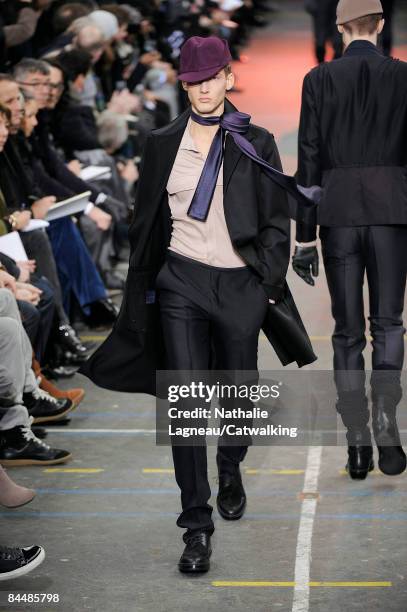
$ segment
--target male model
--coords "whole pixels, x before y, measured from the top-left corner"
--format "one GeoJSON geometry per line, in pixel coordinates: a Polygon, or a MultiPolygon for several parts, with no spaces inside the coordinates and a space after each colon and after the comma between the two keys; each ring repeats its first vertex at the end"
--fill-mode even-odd
{"type": "MultiPolygon", "coordinates": [[[[218,371],[257,371],[258,333],[263,326],[283,364],[296,360],[300,366],[316,359],[285,282],[290,250],[290,224],[284,178],[275,141],[267,130],[250,124],[250,117],[237,111],[225,97],[235,81],[230,68],[231,57],[226,41],[213,37],[192,37],[182,47],[179,77],[191,103],[190,108],[166,127],[154,131],[146,143],[130,237],[132,249],[125,296],[118,322],[109,338],[82,370],[98,384],[111,389],[156,393],[155,374],[157,369],[199,371],[209,371],[215,364],[218,371]],[[283,339],[276,337],[285,318],[289,323],[283,339]],[[275,318],[282,308],[286,310],[279,324],[275,318]]],[[[172,446],[176,478],[181,490],[182,512],[176,524],[186,529],[184,536],[186,547],[179,563],[181,572],[203,572],[208,570],[211,551],[210,537],[214,530],[205,446],[172,446]]],[[[219,490],[217,504],[220,515],[229,521],[243,516],[246,502],[239,466],[247,451],[247,446],[218,446],[219,490]]]]}
{"type": "Polygon", "coordinates": [[[338,410],[347,429],[349,474],[353,478],[363,479],[373,467],[368,405],[365,389],[363,350],[366,344],[363,293],[364,276],[366,272],[369,291],[370,329],[373,338],[372,377],[372,425],[379,452],[379,468],[386,474],[399,474],[406,468],[406,458],[400,443],[396,420],[396,408],[401,398],[400,372],[403,366],[405,332],[402,319],[406,281],[407,257],[407,63],[383,56],[376,47],[377,39],[384,26],[382,5],[379,0],[340,0],[337,9],[337,23],[346,48],[343,58],[323,64],[306,75],[304,82],[299,140],[299,182],[304,185],[322,184],[324,194],[314,224],[297,224],[297,244],[293,260],[293,268],[308,284],[315,285],[310,270],[317,276],[318,254],[315,242],[317,222],[335,323],[333,338],[335,379],[338,393],[338,410]]]}

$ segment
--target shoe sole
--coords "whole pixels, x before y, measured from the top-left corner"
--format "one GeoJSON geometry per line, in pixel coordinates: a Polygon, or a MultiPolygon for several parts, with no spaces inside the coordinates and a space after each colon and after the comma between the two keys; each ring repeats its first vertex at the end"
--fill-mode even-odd
{"type": "Polygon", "coordinates": [[[76,408],[76,404],[74,403],[72,399],[70,401],[72,402],[72,406],[62,413],[59,414],[54,416],[44,417],[34,417],[33,423],[31,424],[35,425],[43,423],[59,421],[59,420],[63,420],[66,415],[76,408]]]}
{"type": "Polygon", "coordinates": [[[72,458],[72,453],[66,456],[59,459],[43,461],[39,460],[29,459],[7,460],[0,459],[0,465],[7,467],[18,466],[41,465],[55,465],[67,462],[72,458]]]}
{"type": "Polygon", "coordinates": [[[243,508],[239,513],[235,515],[231,515],[224,513],[221,509],[217,503],[217,508],[218,512],[223,519],[232,521],[235,520],[239,520],[244,515],[246,508],[246,503],[243,508]]]}
{"type": "Polygon", "coordinates": [[[3,503],[3,504],[0,503],[3,507],[10,509],[13,509],[20,508],[30,503],[31,503],[36,496],[35,492],[34,495],[28,500],[20,504],[11,506],[7,505],[3,503]]]}
{"type": "Polygon", "coordinates": [[[208,561],[207,563],[203,564],[197,564],[189,565],[191,564],[186,565],[178,564],[178,568],[181,573],[186,573],[190,574],[195,573],[205,573],[209,571],[210,567],[210,562],[208,561]]]}
{"type": "Polygon", "coordinates": [[[0,574],[0,581],[4,581],[14,579],[24,575],[30,572],[35,569],[44,561],[45,557],[45,550],[41,547],[39,554],[29,563],[21,568],[4,574],[0,574]]]}

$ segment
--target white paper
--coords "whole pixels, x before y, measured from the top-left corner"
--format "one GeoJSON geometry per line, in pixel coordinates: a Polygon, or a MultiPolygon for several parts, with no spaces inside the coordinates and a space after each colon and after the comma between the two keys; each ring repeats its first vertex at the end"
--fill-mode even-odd
{"type": "Polygon", "coordinates": [[[13,231],[9,233],[0,237],[0,251],[16,261],[27,261],[28,259],[26,252],[18,232],[17,231],[13,231]]]}
{"type": "Polygon", "coordinates": [[[84,211],[86,207],[89,202],[90,191],[87,191],[62,201],[56,203],[51,206],[46,216],[46,220],[49,221],[55,220],[66,216],[70,216],[84,211]]]}
{"type": "Polygon", "coordinates": [[[49,226],[49,222],[46,221],[42,219],[31,219],[25,228],[20,231],[27,232],[33,231],[35,230],[45,228],[49,226]]]}
{"type": "Polygon", "coordinates": [[[89,166],[82,169],[80,173],[80,178],[85,181],[92,181],[98,179],[107,179],[111,178],[111,171],[109,166],[89,166]]]}

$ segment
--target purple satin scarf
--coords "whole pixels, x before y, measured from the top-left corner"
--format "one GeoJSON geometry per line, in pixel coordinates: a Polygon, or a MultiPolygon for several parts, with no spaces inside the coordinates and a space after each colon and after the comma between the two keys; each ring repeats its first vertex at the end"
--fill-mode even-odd
{"type": "Polygon", "coordinates": [[[238,111],[226,113],[220,116],[203,117],[191,111],[191,119],[201,125],[210,126],[219,125],[211,146],[187,214],[196,220],[205,221],[207,217],[214,192],[224,153],[223,143],[226,131],[228,131],[239,149],[247,156],[262,167],[271,180],[287,191],[296,201],[300,205],[306,209],[312,214],[321,197],[322,189],[317,186],[307,188],[297,185],[295,178],[287,175],[276,169],[258,155],[252,144],[243,135],[248,131],[250,123],[250,115],[238,111]]]}

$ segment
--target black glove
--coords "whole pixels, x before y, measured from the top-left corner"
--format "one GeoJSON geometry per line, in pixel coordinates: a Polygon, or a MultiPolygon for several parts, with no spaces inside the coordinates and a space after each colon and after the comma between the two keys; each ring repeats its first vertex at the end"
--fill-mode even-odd
{"type": "Polygon", "coordinates": [[[292,265],[295,272],[309,285],[314,286],[315,282],[313,278],[319,276],[319,258],[318,251],[316,246],[306,247],[300,246],[296,246],[292,260],[292,265]]]}

